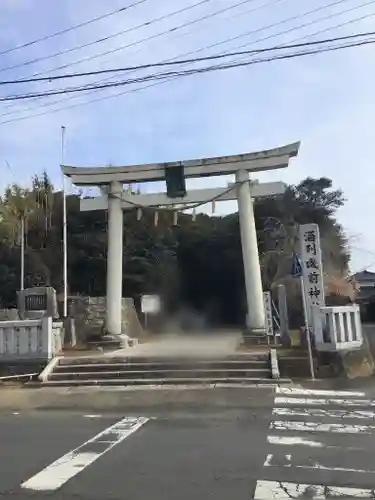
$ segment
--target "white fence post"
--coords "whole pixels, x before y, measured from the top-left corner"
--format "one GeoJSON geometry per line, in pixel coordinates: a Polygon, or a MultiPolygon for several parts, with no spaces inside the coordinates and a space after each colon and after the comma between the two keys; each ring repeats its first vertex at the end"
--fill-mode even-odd
{"type": "Polygon", "coordinates": [[[313,313],[314,322],[313,327],[316,349],[320,351],[329,351],[352,350],[360,348],[363,343],[362,326],[361,326],[359,305],[354,304],[354,305],[330,307],[315,307],[313,313]]]}
{"type": "Polygon", "coordinates": [[[61,333],[59,328],[53,330],[52,323],[52,317],[45,317],[38,319],[28,320],[0,321],[0,362],[33,360],[48,361],[61,350],[61,333]]]}

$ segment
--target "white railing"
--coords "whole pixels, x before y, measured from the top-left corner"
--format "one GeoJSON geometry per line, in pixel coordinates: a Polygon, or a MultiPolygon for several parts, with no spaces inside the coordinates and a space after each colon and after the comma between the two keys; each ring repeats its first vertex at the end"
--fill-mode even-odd
{"type": "Polygon", "coordinates": [[[37,360],[44,361],[48,361],[61,351],[62,346],[61,335],[61,324],[53,324],[51,317],[42,317],[44,318],[30,320],[0,321],[0,362],[9,361],[33,361],[37,360]]]}
{"type": "Polygon", "coordinates": [[[320,351],[331,351],[354,350],[360,348],[363,342],[362,328],[360,318],[360,310],[358,305],[354,305],[330,307],[319,307],[317,306],[313,308],[313,331],[316,349],[320,351]]]}

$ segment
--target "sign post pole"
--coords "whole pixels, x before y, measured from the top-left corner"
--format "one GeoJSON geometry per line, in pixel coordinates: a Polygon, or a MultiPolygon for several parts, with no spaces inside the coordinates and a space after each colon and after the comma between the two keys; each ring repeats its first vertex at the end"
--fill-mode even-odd
{"type": "Polygon", "coordinates": [[[301,292],[303,307],[304,315],[305,331],[307,343],[308,351],[309,362],[311,377],[312,381],[315,381],[315,376],[314,363],[312,353],[310,333],[310,327],[308,319],[307,305],[305,291],[304,287],[303,276],[298,279],[300,280],[301,292]]]}
{"type": "Polygon", "coordinates": [[[313,223],[300,226],[300,239],[302,263],[301,290],[304,306],[305,320],[307,336],[307,342],[309,353],[311,376],[313,381],[315,379],[311,345],[310,332],[313,325],[313,306],[323,307],[325,303],[323,274],[322,263],[322,253],[321,251],[319,225],[313,223]]]}
{"type": "Polygon", "coordinates": [[[305,290],[305,286],[303,272],[303,265],[300,260],[297,254],[294,254],[293,259],[292,276],[299,279],[300,284],[302,301],[304,318],[304,327],[306,336],[308,351],[309,362],[311,378],[314,382],[315,378],[315,374],[313,358],[312,353],[310,333],[310,326],[309,321],[308,306],[306,298],[305,290]]]}

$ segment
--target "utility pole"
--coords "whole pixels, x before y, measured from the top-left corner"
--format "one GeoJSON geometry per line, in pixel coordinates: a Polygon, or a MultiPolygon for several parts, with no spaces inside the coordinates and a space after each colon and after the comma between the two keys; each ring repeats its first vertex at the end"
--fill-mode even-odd
{"type": "MultiPolygon", "coordinates": [[[[63,315],[65,319],[67,316],[67,292],[68,288],[67,277],[67,214],[66,191],[66,179],[63,173],[63,276],[64,298],[63,315]]],[[[65,126],[61,126],[61,165],[64,165],[65,151],[65,126]]]]}
{"type": "Polygon", "coordinates": [[[20,248],[21,253],[21,257],[20,255],[21,260],[20,279],[20,290],[24,290],[25,267],[25,215],[24,212],[21,216],[21,245],[20,243],[21,249],[20,248]]]}

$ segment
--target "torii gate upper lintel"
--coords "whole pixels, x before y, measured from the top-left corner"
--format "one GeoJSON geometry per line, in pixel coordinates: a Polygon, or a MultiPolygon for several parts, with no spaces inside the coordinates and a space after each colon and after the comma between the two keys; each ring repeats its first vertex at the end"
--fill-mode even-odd
{"type": "Polygon", "coordinates": [[[198,203],[218,197],[227,200],[237,199],[238,205],[247,302],[247,329],[250,334],[265,334],[265,321],[262,284],[252,197],[273,196],[285,192],[285,185],[279,182],[265,183],[250,182],[249,172],[258,172],[288,167],[290,159],[297,156],[300,144],[299,142],[270,150],[237,155],[164,163],[111,167],[76,167],[61,165],[63,174],[71,178],[74,185],[81,186],[108,186],[108,193],[93,199],[81,200],[81,210],[95,210],[108,209],[107,300],[107,332],[117,335],[121,334],[122,263],[123,243],[123,210],[137,205],[153,207],[180,204],[198,203]],[[216,188],[190,191],[184,198],[168,198],[164,193],[155,193],[135,195],[127,195],[123,189],[123,184],[139,183],[165,180],[165,169],[182,165],[185,178],[214,176],[235,174],[236,183],[232,189],[216,188]]]}

